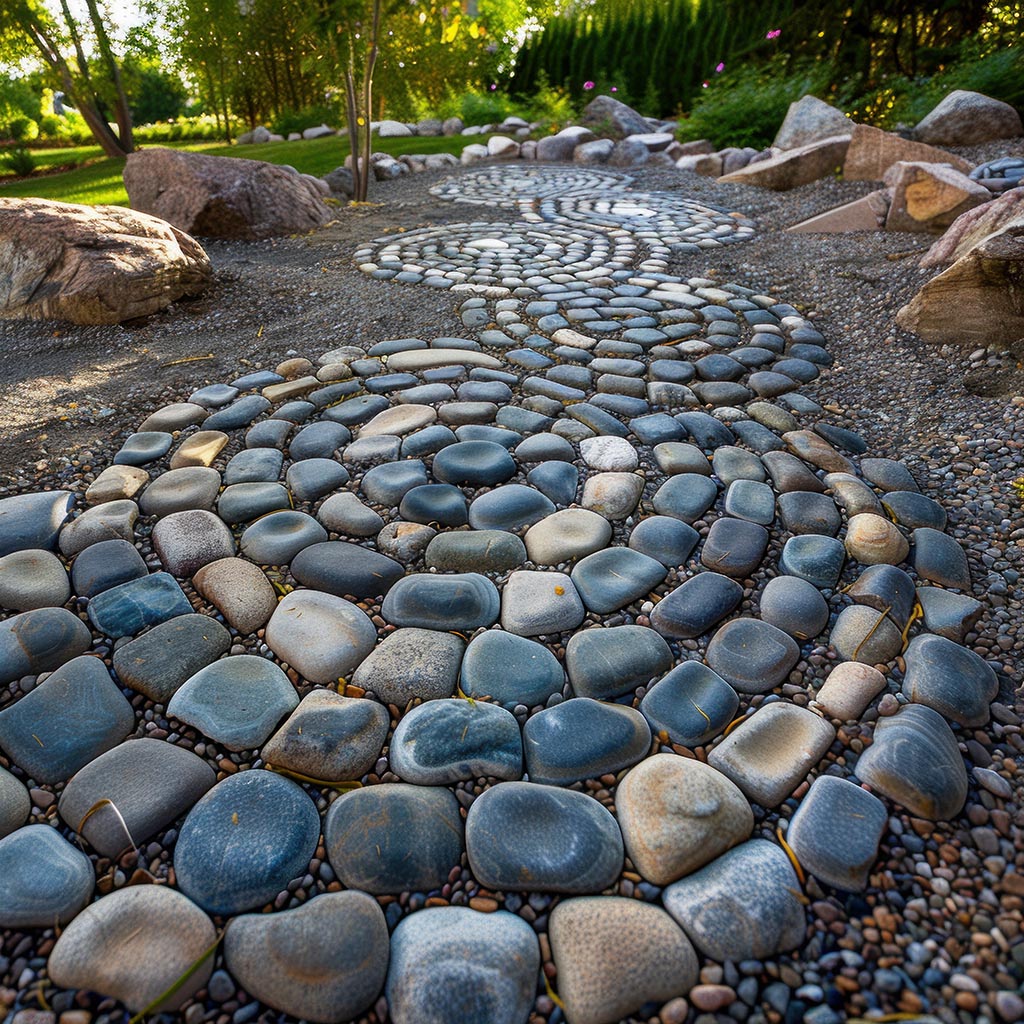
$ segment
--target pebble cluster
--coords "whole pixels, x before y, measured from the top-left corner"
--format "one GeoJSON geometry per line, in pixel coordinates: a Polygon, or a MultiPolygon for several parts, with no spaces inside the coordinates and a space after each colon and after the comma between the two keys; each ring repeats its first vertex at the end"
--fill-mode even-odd
{"type": "MultiPolygon", "coordinates": [[[[832,365],[825,339],[795,307],[737,284],[673,277],[641,229],[672,208],[668,245],[741,240],[751,226],[663,194],[627,192],[624,178],[594,171],[498,169],[455,178],[438,194],[487,204],[502,187],[542,220],[454,225],[378,240],[355,255],[370,276],[452,289],[468,336],[347,346],[205,387],[149,415],[87,488],[84,509],[61,489],[0,498],[0,727],[0,908],[5,974],[20,962],[16,1006],[143,1011],[200,962],[161,1007],[200,1020],[341,1020],[609,1024],[629,1018],[673,1024],[722,1010],[733,1020],[840,1022],[847,993],[859,1010],[927,1011],[913,981],[884,950],[894,942],[884,904],[859,949],[829,941],[833,898],[863,902],[885,841],[911,848],[940,821],[963,822],[1014,897],[1024,889],[1006,849],[1011,762],[966,768],[976,731],[1020,726],[998,697],[1002,674],[963,643],[981,615],[963,548],[946,532],[946,514],[900,462],[878,457],[803,391],[832,365]],[[822,972],[798,974],[783,956],[802,947],[822,972]],[[962,816],[970,793],[979,798],[994,829],[962,816]],[[826,971],[855,985],[820,987],[826,971]]],[[[991,1012],[1010,1023],[1024,1010],[1012,976],[997,972],[991,1012]]],[[[926,919],[933,906],[887,877],[886,900],[926,919]]],[[[955,974],[956,1007],[978,1009],[977,980],[955,974]]],[[[931,891],[940,903],[944,867],[936,866],[931,891]]]]}

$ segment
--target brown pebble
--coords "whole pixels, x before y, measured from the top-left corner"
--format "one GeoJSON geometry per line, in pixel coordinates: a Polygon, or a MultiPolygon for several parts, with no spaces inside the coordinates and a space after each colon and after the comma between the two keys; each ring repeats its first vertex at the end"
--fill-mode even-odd
{"type": "Polygon", "coordinates": [[[690,1001],[697,1009],[708,1012],[714,1012],[727,1006],[735,1001],[736,995],[732,988],[725,985],[697,985],[690,991],[689,996],[690,1001]]]}
{"type": "Polygon", "coordinates": [[[499,909],[498,901],[492,898],[478,896],[470,899],[469,904],[471,909],[486,913],[493,913],[499,909]]]}
{"type": "Polygon", "coordinates": [[[659,1016],[663,1024],[684,1024],[687,1018],[689,1011],[689,1006],[686,999],[681,997],[677,997],[664,1005],[661,1009],[659,1016]]]}

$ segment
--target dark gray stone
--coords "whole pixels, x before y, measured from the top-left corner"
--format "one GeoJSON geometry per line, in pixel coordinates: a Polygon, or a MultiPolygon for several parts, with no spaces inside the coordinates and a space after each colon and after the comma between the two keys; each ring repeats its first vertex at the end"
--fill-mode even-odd
{"type": "Polygon", "coordinates": [[[164,431],[144,431],[131,434],[125,441],[121,448],[115,455],[112,461],[114,465],[144,466],[161,458],[169,451],[173,441],[173,435],[164,431]]]}
{"type": "Polygon", "coordinates": [[[655,683],[641,701],[639,708],[656,736],[664,732],[672,743],[688,747],[701,746],[718,736],[735,717],[739,701],[736,690],[710,669],[697,661],[684,661],[655,683]]]}
{"type": "Polygon", "coordinates": [[[147,627],[158,625],[175,617],[192,613],[192,606],[179,585],[169,573],[159,572],[105,590],[91,600],[88,609],[89,618],[96,629],[115,639],[126,636],[134,636],[147,627]]]}
{"type": "Polygon", "coordinates": [[[303,512],[287,510],[271,513],[248,526],[242,534],[239,544],[240,554],[261,565],[281,566],[289,564],[299,552],[312,545],[328,541],[328,535],[323,526],[310,516],[303,512]]]}
{"type": "Polygon", "coordinates": [[[234,455],[228,462],[223,475],[224,485],[247,482],[271,482],[279,479],[283,463],[283,453],[275,447],[249,447],[234,455]]]}
{"type": "Polygon", "coordinates": [[[960,814],[966,800],[968,787],[967,773],[955,736],[941,714],[924,704],[905,704],[895,715],[878,719],[872,744],[862,754],[856,764],[856,776],[875,790],[904,807],[914,816],[934,820],[950,820],[960,814]]]}
{"type": "Polygon", "coordinates": [[[366,472],[361,481],[360,486],[367,498],[374,503],[389,507],[397,506],[405,494],[413,488],[428,483],[427,471],[423,462],[418,460],[406,460],[396,463],[390,463],[374,467],[366,472]]]}
{"type": "Polygon", "coordinates": [[[220,623],[204,614],[186,614],[158,625],[135,640],[116,649],[113,658],[113,667],[121,683],[143,694],[156,703],[166,705],[173,694],[186,680],[224,654],[231,645],[230,632],[220,623]]]}
{"type": "Polygon", "coordinates": [[[320,823],[315,804],[297,784],[269,771],[251,770],[230,776],[216,785],[196,804],[183,823],[174,852],[174,865],[178,886],[184,894],[209,913],[224,917],[267,904],[307,869],[320,837],[320,823]]]}
{"type": "Polygon", "coordinates": [[[411,488],[402,498],[399,507],[399,514],[403,520],[428,525],[434,524],[438,527],[457,527],[466,525],[469,520],[468,503],[464,494],[459,488],[451,484],[425,484],[411,488]]]}
{"type": "Polygon", "coordinates": [[[343,486],[349,479],[349,473],[343,466],[331,459],[323,458],[310,458],[293,464],[289,469],[286,476],[286,484],[296,501],[313,501],[343,486]]]}
{"type": "Polygon", "coordinates": [[[428,545],[425,554],[425,562],[428,568],[454,572],[501,573],[518,567],[526,561],[527,553],[523,541],[518,537],[505,531],[469,530],[442,533],[432,539],[428,545]]]}
{"type": "Polygon", "coordinates": [[[778,498],[778,509],[784,528],[794,535],[815,534],[835,537],[842,526],[842,517],[833,499],[826,494],[797,490],[781,494],[778,498]]]}
{"type": "Polygon", "coordinates": [[[561,692],[566,678],[561,665],[548,648],[536,642],[496,628],[477,635],[470,643],[462,660],[460,686],[468,697],[487,698],[511,709],[520,704],[531,707],[543,704],[551,695],[561,692]]]}
{"type": "Polygon", "coordinates": [[[701,518],[714,503],[718,494],[718,488],[711,478],[700,474],[690,473],[681,473],[672,476],[658,489],[653,498],[653,505],[656,512],[662,515],[671,516],[690,524],[701,518]]]}
{"type": "Polygon", "coordinates": [[[672,663],[672,652],[660,634],[644,626],[625,625],[623,626],[590,628],[574,634],[566,645],[565,664],[572,687],[577,696],[604,699],[616,697],[635,689],[668,670],[672,663]]]}
{"type": "Polygon", "coordinates": [[[579,561],[572,571],[571,579],[588,610],[602,614],[618,610],[646,595],[665,579],[668,570],[661,562],[630,548],[612,547],[588,555],[579,561]]]}
{"type": "Polygon", "coordinates": [[[965,551],[955,539],[935,529],[923,527],[913,530],[913,567],[919,578],[928,580],[941,586],[967,591],[971,590],[971,577],[965,551]]]}
{"type": "Polygon", "coordinates": [[[394,584],[405,575],[405,568],[402,564],[369,548],[345,541],[329,541],[308,546],[294,556],[289,571],[302,585],[342,597],[350,596],[358,599],[376,597],[387,593],[394,584]]]}
{"type": "Polygon", "coordinates": [[[904,655],[906,666],[902,688],[903,694],[912,702],[929,706],[953,722],[966,727],[981,727],[988,721],[990,716],[989,707],[999,690],[998,678],[989,664],[973,651],[947,638],[922,633],[911,641],[904,655]]]}
{"type": "Polygon", "coordinates": [[[493,583],[478,572],[446,575],[412,574],[400,580],[389,590],[382,607],[382,616],[393,625],[466,632],[491,625],[497,621],[501,608],[501,598],[493,583]]]}
{"type": "Polygon", "coordinates": [[[46,680],[0,713],[0,746],[11,760],[38,783],[47,784],[65,780],[102,753],[120,743],[135,727],[134,712],[99,658],[85,656],[72,659],[49,675],[46,680]]]}
{"type": "Polygon", "coordinates": [[[915,491],[891,491],[882,498],[883,509],[900,525],[911,530],[924,527],[941,531],[945,530],[947,519],[945,511],[939,503],[915,491]]]}
{"type": "Polygon", "coordinates": [[[475,878],[485,887],[506,891],[555,892],[578,894],[599,892],[614,883],[623,867],[624,851],[621,834],[613,815],[596,800],[580,792],[526,782],[504,782],[491,787],[475,800],[466,819],[466,852],[475,878]]]}
{"type": "Polygon", "coordinates": [[[555,511],[555,505],[543,494],[534,488],[518,484],[507,484],[487,492],[473,500],[469,509],[469,523],[475,529],[493,529],[514,532],[532,525],[555,511]]]}
{"type": "Polygon", "coordinates": [[[830,590],[836,588],[846,556],[844,544],[835,538],[809,534],[790,538],[785,544],[779,560],[779,571],[803,579],[820,589],[830,590]]]}
{"type": "Polygon", "coordinates": [[[856,602],[886,613],[902,630],[913,612],[916,595],[913,581],[907,573],[895,566],[887,564],[879,564],[866,567],[846,593],[856,602]]]}
{"type": "Polygon", "coordinates": [[[0,499],[0,558],[16,551],[40,549],[51,550],[56,549],[59,532],[71,513],[74,503],[74,495],[67,491],[60,490],[17,495],[0,499]]]}
{"type": "Polygon", "coordinates": [[[523,730],[523,743],[530,782],[557,785],[569,785],[575,782],[609,773],[615,773],[640,761],[650,751],[651,733],[643,715],[629,707],[577,697],[540,712],[529,718],[523,730]]]}
{"type": "Polygon", "coordinates": [[[862,891],[867,887],[869,871],[877,859],[879,844],[888,824],[888,813],[882,801],[850,781],[823,774],[815,779],[791,821],[786,838],[802,866],[822,882],[844,891],[862,891]]]}
{"type": "Polygon", "coordinates": [[[726,514],[764,526],[769,526],[775,518],[775,495],[770,486],[762,482],[746,479],[740,479],[732,482],[726,491],[723,508],[726,514]]]}
{"type": "Polygon", "coordinates": [[[74,591],[79,597],[92,598],[103,591],[149,574],[142,556],[130,542],[118,538],[92,545],[81,552],[74,561],[71,575],[74,591]]]}
{"type": "Polygon", "coordinates": [[[527,475],[527,482],[557,505],[570,505],[575,499],[579,481],[579,471],[575,465],[561,461],[546,461],[535,466],[527,475]]]}
{"type": "Polygon", "coordinates": [[[701,553],[701,561],[707,568],[727,576],[739,579],[748,579],[760,567],[771,536],[764,527],[746,520],[723,517],[713,523],[705,540],[701,553]]]}
{"type": "Polygon", "coordinates": [[[782,630],[801,643],[821,635],[827,627],[829,619],[829,607],[819,591],[807,581],[794,576],[782,575],[769,581],[761,595],[759,613],[763,620],[782,630]]]}
{"type": "Polygon", "coordinates": [[[708,665],[739,692],[752,694],[769,692],[784,681],[799,659],[800,648],[788,634],[764,621],[748,618],[738,618],[723,625],[711,639],[707,647],[706,660],[708,665]]]}
{"type": "Polygon", "coordinates": [[[324,838],[330,864],[345,886],[377,895],[431,891],[445,886],[451,869],[458,866],[464,849],[463,829],[458,802],[452,792],[443,788],[392,783],[343,793],[332,804],[325,819],[324,838]]]}
{"type": "Polygon", "coordinates": [[[806,924],[804,910],[799,898],[800,886],[790,861],[780,847],[763,840],[751,840],[725,853],[708,865],[668,887],[663,894],[664,905],[700,951],[714,960],[731,962],[768,958],[803,944],[806,924]]]}
{"type": "Polygon", "coordinates": [[[281,483],[267,482],[233,484],[227,487],[221,492],[217,502],[217,510],[220,517],[230,525],[244,524],[276,511],[290,510],[292,503],[287,489],[281,483]]]}
{"type": "Polygon", "coordinates": [[[92,640],[88,627],[74,614],[63,608],[40,608],[12,616],[0,622],[0,684],[7,683],[27,675],[36,675],[53,670],[88,650],[92,640]]]}
{"type": "Polygon", "coordinates": [[[142,738],[124,742],[102,754],[77,772],[65,787],[58,804],[59,814],[70,828],[79,833],[101,855],[115,859],[128,849],[133,849],[186,813],[216,782],[216,774],[209,764],[190,751],[161,740],[142,738]],[[110,801],[109,805],[97,806],[103,801],[110,801]]]}
{"type": "Polygon", "coordinates": [[[297,693],[285,674],[276,664],[262,657],[244,654],[224,658],[202,669],[176,690],[167,707],[168,715],[194,728],[216,742],[233,751],[256,749],[268,738],[280,720],[299,704],[297,693]]]}
{"type": "Polygon", "coordinates": [[[65,924],[79,913],[89,902],[95,886],[94,870],[89,858],[62,837],[56,829],[40,824],[33,824],[20,829],[0,841],[0,927],[20,930],[27,928],[49,928],[65,924]]]}
{"type": "Polygon", "coordinates": [[[657,604],[651,615],[651,625],[662,635],[674,638],[687,639],[702,635],[737,607],[743,596],[743,587],[727,577],[715,572],[700,572],[676,588],[657,604]]]}
{"type": "Polygon", "coordinates": [[[210,430],[229,431],[248,426],[261,414],[271,408],[271,403],[261,395],[247,395],[208,417],[204,422],[204,430],[210,430]]]}
{"type": "Polygon", "coordinates": [[[489,441],[461,441],[439,451],[434,458],[431,470],[436,479],[442,482],[473,487],[494,486],[505,482],[515,475],[517,469],[515,460],[503,446],[489,441]]]}
{"type": "Polygon", "coordinates": [[[677,519],[667,516],[655,515],[643,519],[634,527],[629,536],[629,547],[659,561],[668,568],[678,567],[684,565],[699,541],[699,533],[689,525],[677,519]]]}
{"type": "Polygon", "coordinates": [[[975,626],[985,607],[974,598],[950,592],[937,587],[922,587],[917,590],[917,598],[920,603],[924,618],[925,627],[931,632],[947,638],[961,644],[966,635],[975,626]]]}
{"type": "Polygon", "coordinates": [[[400,720],[389,746],[390,770],[406,781],[420,785],[444,785],[486,777],[517,779],[522,776],[523,751],[518,722],[510,712],[496,705],[473,700],[452,699],[431,701],[413,708],[400,720]]]}

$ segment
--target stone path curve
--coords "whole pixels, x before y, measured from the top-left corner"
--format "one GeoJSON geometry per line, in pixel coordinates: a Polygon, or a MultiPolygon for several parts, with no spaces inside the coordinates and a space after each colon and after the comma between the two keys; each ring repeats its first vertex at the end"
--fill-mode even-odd
{"type": "Polygon", "coordinates": [[[737,284],[667,274],[670,256],[750,238],[752,223],[673,194],[631,192],[628,177],[590,170],[493,167],[454,178],[433,190],[442,198],[516,212],[518,219],[431,227],[369,242],[354,257],[369,276],[453,292],[466,337],[386,340],[365,350],[349,346],[203,388],[147,416],[85,493],[43,492],[0,500],[0,671],[9,692],[0,720],[0,927],[36,936],[62,925],[42,976],[58,989],[93,989],[140,1011],[205,953],[226,923],[224,944],[165,1005],[176,1009],[197,991],[211,1008],[237,998],[236,988],[293,1018],[320,1020],[612,1022],[666,1003],[661,1019],[716,999],[713,964],[773,960],[807,940],[803,873],[842,893],[864,890],[894,812],[943,821],[959,816],[970,785],[957,730],[985,727],[998,678],[962,641],[979,616],[963,549],[945,532],[946,516],[901,463],[878,457],[804,392],[832,363],[825,338],[795,307],[737,284]],[[838,727],[862,716],[877,722],[870,747],[851,750],[838,727]]]}

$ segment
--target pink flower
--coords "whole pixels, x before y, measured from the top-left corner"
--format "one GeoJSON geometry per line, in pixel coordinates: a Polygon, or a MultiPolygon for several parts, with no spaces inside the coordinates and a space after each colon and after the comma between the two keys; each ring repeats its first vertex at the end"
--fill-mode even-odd
{"type": "Polygon", "coordinates": [[[715,69],[716,73],[722,73],[725,68],[725,62],[719,62],[715,69]]]}
{"type": "Polygon", "coordinates": [[[702,83],[702,88],[706,88],[705,89],[709,87],[709,81],[705,79],[702,83]]]}
{"type": "Polygon", "coordinates": [[[495,83],[492,83],[489,88],[490,88],[490,91],[495,91],[497,87],[495,83]]]}
{"type": "Polygon", "coordinates": [[[781,34],[781,29],[776,29],[774,30],[769,30],[766,35],[766,39],[771,40],[778,38],[781,34]]]}
{"type": "Polygon", "coordinates": [[[585,81],[583,85],[584,90],[591,90],[595,88],[595,83],[592,81],[585,81]]]}
{"type": "Polygon", "coordinates": [[[610,91],[614,93],[617,92],[617,86],[612,86],[610,90],[610,91]]]}

